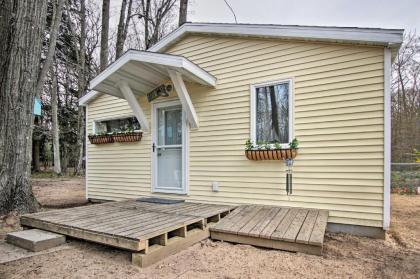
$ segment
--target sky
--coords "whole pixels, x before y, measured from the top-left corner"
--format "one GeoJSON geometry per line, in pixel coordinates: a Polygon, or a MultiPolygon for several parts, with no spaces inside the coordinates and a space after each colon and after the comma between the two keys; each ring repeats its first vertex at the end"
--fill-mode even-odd
{"type": "MultiPolygon", "coordinates": [[[[239,23],[279,24],[292,25],[344,26],[357,27],[394,28],[420,32],[420,0],[227,0],[234,10],[239,23]]],[[[231,12],[223,0],[190,0],[188,16],[187,20],[193,22],[214,22],[235,23],[234,18],[231,12]]]]}

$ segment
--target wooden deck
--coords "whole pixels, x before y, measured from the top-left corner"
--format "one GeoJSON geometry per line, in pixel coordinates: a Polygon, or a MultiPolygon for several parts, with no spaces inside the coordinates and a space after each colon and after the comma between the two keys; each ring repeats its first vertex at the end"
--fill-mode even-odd
{"type": "Polygon", "coordinates": [[[243,205],[236,209],[210,229],[211,234],[211,238],[220,240],[284,250],[321,255],[324,237],[328,216],[328,211],[315,209],[293,208],[253,205],[243,205]]]}
{"type": "Polygon", "coordinates": [[[236,207],[225,205],[205,204],[185,202],[172,204],[161,204],[132,200],[120,202],[110,202],[88,206],[42,212],[21,216],[21,226],[36,228],[54,232],[77,238],[95,242],[128,250],[133,252],[132,262],[142,266],[146,266],[169,254],[174,253],[196,242],[209,237],[209,224],[218,221],[236,207]]]}

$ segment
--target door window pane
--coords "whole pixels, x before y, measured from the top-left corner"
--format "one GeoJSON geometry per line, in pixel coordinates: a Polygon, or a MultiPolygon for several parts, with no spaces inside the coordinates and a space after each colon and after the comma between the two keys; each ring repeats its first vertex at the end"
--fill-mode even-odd
{"type": "Polygon", "coordinates": [[[174,106],[176,107],[164,108],[158,109],[158,145],[182,145],[182,111],[180,106],[174,106]]]}
{"type": "Polygon", "coordinates": [[[165,134],[165,144],[168,145],[178,145],[182,144],[182,111],[179,109],[175,110],[170,110],[166,111],[165,118],[166,133],[165,134]]]}
{"type": "Polygon", "coordinates": [[[281,83],[274,85],[258,87],[256,89],[256,142],[281,143],[289,143],[289,83],[281,83]]]}

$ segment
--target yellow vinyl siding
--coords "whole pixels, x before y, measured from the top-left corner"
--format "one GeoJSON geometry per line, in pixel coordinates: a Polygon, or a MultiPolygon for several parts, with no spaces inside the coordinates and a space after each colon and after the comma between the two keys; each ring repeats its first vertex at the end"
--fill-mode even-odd
{"type": "MultiPolygon", "coordinates": [[[[117,199],[117,196],[123,193],[129,193],[133,197],[150,194],[151,185],[150,180],[151,180],[150,147],[151,141],[149,133],[145,133],[141,141],[133,143],[117,143],[96,145],[87,143],[88,157],[88,172],[87,176],[88,198],[107,199],[117,199]]],[[[107,95],[102,95],[88,105],[88,133],[93,133],[93,121],[132,116],[134,115],[126,100],[107,95]]],[[[146,102],[141,104],[144,108],[145,113],[149,118],[150,110],[146,102]]]]}
{"type": "MultiPolygon", "coordinates": [[[[383,175],[384,131],[383,96],[384,92],[383,67],[383,48],[374,47],[279,40],[189,35],[166,52],[184,56],[216,77],[218,86],[214,89],[192,84],[187,85],[193,103],[200,121],[200,128],[189,130],[189,195],[184,198],[194,201],[228,203],[254,203],[289,206],[311,207],[330,210],[329,222],[382,227],[383,217],[383,175]],[[250,84],[293,78],[294,104],[294,133],[300,142],[300,150],[293,169],[294,194],[286,197],[284,163],[277,161],[248,161],[244,155],[244,143],[250,136],[250,84]],[[212,181],[219,182],[219,192],[211,192],[212,181]]],[[[150,134],[145,134],[141,142],[132,144],[89,145],[88,193],[90,198],[109,199],[122,199],[151,194],[150,134]]],[[[109,96],[103,96],[89,104],[89,128],[95,119],[117,116],[132,113],[125,101],[109,96]]],[[[141,96],[140,102],[150,122],[150,104],[141,96]]]]}

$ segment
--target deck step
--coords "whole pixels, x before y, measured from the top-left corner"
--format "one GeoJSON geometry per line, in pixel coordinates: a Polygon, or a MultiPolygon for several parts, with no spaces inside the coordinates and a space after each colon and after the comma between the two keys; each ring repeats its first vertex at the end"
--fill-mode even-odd
{"type": "Polygon", "coordinates": [[[283,250],[321,255],[322,251],[324,236],[327,224],[328,216],[328,211],[316,209],[264,206],[252,205],[243,205],[234,210],[234,211],[210,229],[212,239],[221,240],[232,242],[283,250]]]}
{"type": "Polygon", "coordinates": [[[52,248],[60,245],[65,243],[66,239],[64,235],[62,235],[42,230],[36,229],[29,229],[31,230],[26,230],[8,233],[6,237],[7,242],[14,245],[28,250],[33,252],[37,252],[52,248]]]}

